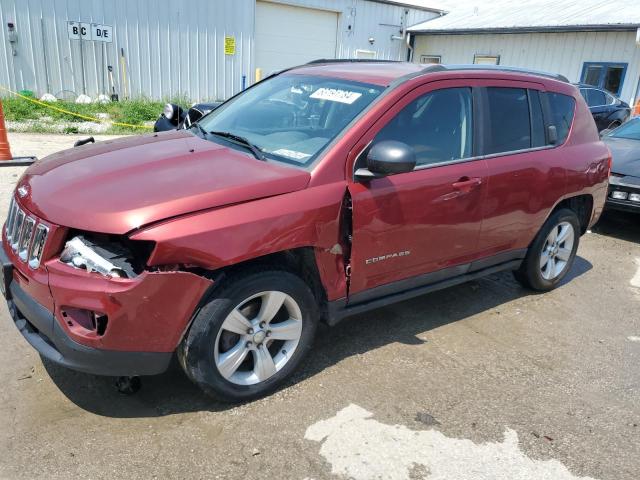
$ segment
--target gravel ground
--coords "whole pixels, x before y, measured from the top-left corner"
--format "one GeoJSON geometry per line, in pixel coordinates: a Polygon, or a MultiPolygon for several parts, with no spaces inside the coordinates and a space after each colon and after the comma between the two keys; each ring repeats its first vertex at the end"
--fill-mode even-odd
{"type": "MultiPolygon", "coordinates": [[[[3,304],[0,309],[0,478],[240,478],[469,479],[567,479],[636,480],[640,464],[640,243],[640,223],[634,215],[608,214],[581,242],[578,261],[562,286],[553,292],[537,295],[522,289],[507,272],[357,316],[331,329],[320,329],[315,348],[305,366],[288,387],[267,398],[236,407],[210,401],[191,385],[176,366],[161,376],[145,378],[140,393],[124,397],[115,391],[112,379],[71,372],[42,361],[15,330],[3,304]]],[[[11,134],[13,153],[44,155],[46,149],[72,145],[72,138],[11,134]]],[[[21,169],[0,169],[0,215],[4,216],[10,191],[21,169]]]]}

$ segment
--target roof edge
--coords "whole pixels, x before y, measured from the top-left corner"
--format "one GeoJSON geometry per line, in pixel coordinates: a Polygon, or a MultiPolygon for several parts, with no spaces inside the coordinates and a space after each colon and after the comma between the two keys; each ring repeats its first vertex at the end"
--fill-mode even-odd
{"type": "Polygon", "coordinates": [[[418,10],[425,11],[442,14],[449,13],[449,11],[441,9],[435,7],[421,6],[403,2],[402,0],[397,1],[379,0],[366,0],[372,2],[398,6],[418,10]]]}
{"type": "Polygon", "coordinates": [[[640,28],[640,24],[605,24],[601,25],[577,25],[555,26],[536,26],[488,28],[469,28],[449,29],[445,28],[441,29],[418,29],[414,27],[409,27],[408,32],[412,34],[435,35],[451,35],[474,34],[488,34],[503,33],[507,34],[530,33],[578,32],[609,31],[634,31],[640,28]]]}

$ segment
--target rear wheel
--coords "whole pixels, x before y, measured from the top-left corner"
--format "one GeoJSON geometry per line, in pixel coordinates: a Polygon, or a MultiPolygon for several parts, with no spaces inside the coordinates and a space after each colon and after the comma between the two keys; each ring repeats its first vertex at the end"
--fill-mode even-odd
{"type": "Polygon", "coordinates": [[[574,261],[580,238],[580,226],[578,218],[574,211],[567,209],[561,209],[552,214],[550,218],[546,221],[534,240],[521,266],[515,273],[516,279],[526,287],[539,291],[547,291],[556,287],[569,271],[574,261]]]}
{"type": "Polygon", "coordinates": [[[317,323],[315,299],[306,284],[294,274],[282,271],[265,271],[238,275],[225,281],[226,285],[211,298],[197,314],[179,350],[179,357],[186,374],[207,393],[217,398],[228,401],[242,401],[260,397],[274,390],[286,380],[299,364],[311,345],[317,323]]]}

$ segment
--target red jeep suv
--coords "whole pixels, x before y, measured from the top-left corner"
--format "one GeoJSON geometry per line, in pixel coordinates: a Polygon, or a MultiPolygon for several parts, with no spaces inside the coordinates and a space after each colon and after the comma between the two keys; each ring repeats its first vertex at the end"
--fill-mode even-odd
{"type": "Polygon", "coordinates": [[[2,285],[15,326],[42,356],[69,368],[101,375],[134,376],[162,373],[175,353],[188,376],[209,394],[231,401],[251,399],[273,390],[291,375],[311,346],[318,321],[334,324],[344,317],[503,270],[514,270],[517,281],[540,292],[556,287],[572,266],[580,236],[599,218],[606,196],[611,157],[578,90],[561,76],[499,67],[433,66],[391,62],[320,61],[274,74],[224,103],[190,128],[86,145],[49,156],[30,167],[17,184],[3,232],[2,285]]]}

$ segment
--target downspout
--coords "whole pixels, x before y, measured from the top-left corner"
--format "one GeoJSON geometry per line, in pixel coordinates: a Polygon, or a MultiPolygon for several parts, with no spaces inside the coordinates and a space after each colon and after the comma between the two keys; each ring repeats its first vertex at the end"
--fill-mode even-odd
{"type": "Polygon", "coordinates": [[[414,39],[416,37],[412,37],[410,32],[407,31],[406,37],[407,51],[407,59],[408,63],[413,61],[414,47],[413,49],[414,39]]]}

